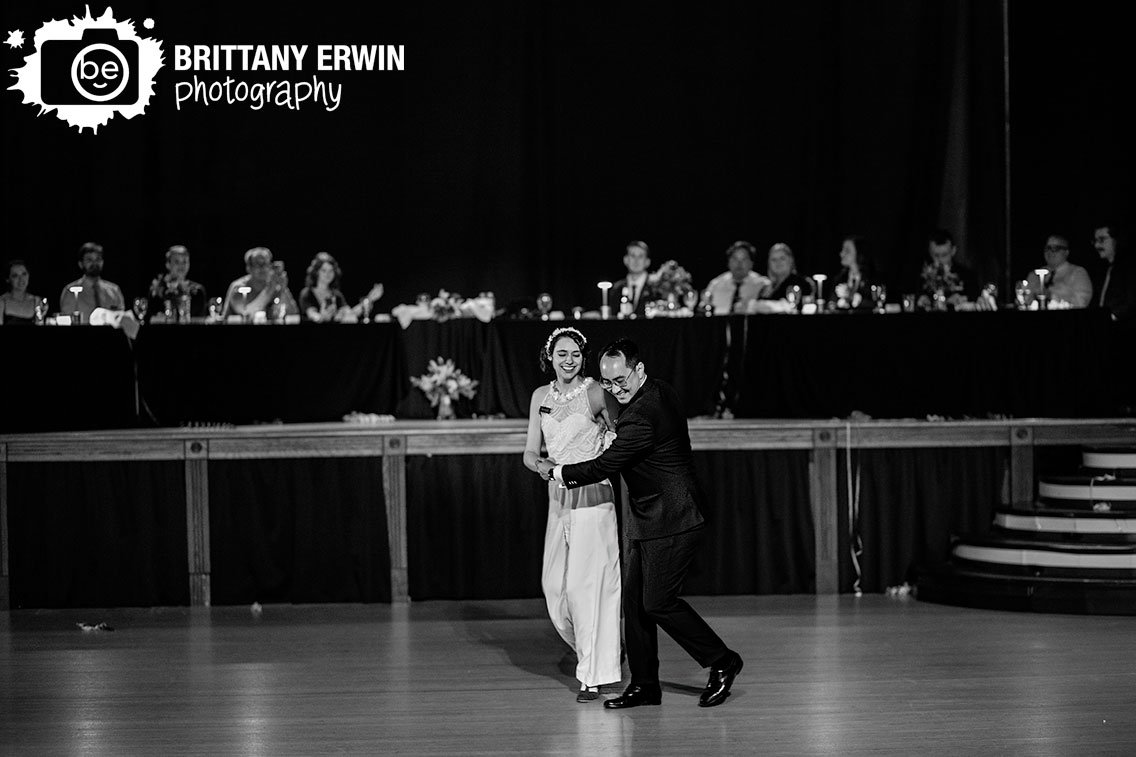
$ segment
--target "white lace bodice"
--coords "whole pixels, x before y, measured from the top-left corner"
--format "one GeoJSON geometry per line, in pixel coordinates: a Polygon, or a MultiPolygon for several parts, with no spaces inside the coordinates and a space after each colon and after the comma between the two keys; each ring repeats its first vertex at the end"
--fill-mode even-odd
{"type": "Polygon", "coordinates": [[[551,408],[551,412],[541,414],[541,427],[549,457],[558,464],[569,464],[583,462],[599,456],[604,448],[604,430],[593,418],[588,399],[588,388],[593,381],[586,377],[581,385],[566,395],[557,392],[553,381],[543,404],[551,408]]]}

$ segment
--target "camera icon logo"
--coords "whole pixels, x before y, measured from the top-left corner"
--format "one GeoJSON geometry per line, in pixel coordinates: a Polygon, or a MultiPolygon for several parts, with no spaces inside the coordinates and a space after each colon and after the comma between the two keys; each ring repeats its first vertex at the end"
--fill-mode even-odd
{"type": "MultiPolygon", "coordinates": [[[[82,131],[88,128],[95,132],[116,117],[130,119],[144,114],[155,94],[155,77],[164,64],[161,40],[139,35],[132,20],[117,21],[110,7],[97,17],[92,15],[88,6],[86,14],[67,20],[46,21],[34,34],[36,51],[24,58],[24,65],[11,70],[17,80],[9,89],[21,92],[24,103],[40,107],[40,113],[53,112],[61,120],[82,131]]],[[[153,19],[146,19],[144,25],[148,30],[154,27],[153,19]]]]}
{"type": "Polygon", "coordinates": [[[138,45],[136,41],[120,39],[115,29],[86,29],[80,40],[46,40],[41,47],[41,94],[44,103],[55,105],[96,104],[121,105],[136,103],[138,99],[138,45]]]}

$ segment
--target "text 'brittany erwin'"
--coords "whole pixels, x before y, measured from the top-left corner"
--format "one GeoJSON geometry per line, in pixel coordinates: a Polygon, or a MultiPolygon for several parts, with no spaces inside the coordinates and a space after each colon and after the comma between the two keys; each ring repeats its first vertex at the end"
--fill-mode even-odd
{"type": "MultiPolygon", "coordinates": [[[[274,45],[223,44],[219,45],[174,45],[176,71],[302,71],[309,49],[309,45],[274,45]]],[[[315,51],[316,69],[320,71],[403,71],[405,66],[404,45],[317,45],[315,51]]]]}

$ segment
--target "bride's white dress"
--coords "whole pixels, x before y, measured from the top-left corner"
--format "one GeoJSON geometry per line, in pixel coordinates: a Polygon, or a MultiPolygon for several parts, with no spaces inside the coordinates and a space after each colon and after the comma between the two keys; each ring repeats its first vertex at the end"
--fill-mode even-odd
{"type": "MultiPolygon", "coordinates": [[[[550,617],[559,634],[576,652],[578,660],[576,675],[582,684],[593,686],[621,681],[620,643],[621,584],[617,522],[611,483],[605,481],[570,490],[553,481],[549,483],[549,516],[546,530],[542,576],[542,585],[550,617]]],[[[549,457],[558,464],[578,463],[598,457],[604,449],[604,430],[593,420],[587,397],[588,377],[581,386],[566,394],[559,394],[553,382],[544,403],[552,412],[541,414],[541,427],[549,457]]]]}

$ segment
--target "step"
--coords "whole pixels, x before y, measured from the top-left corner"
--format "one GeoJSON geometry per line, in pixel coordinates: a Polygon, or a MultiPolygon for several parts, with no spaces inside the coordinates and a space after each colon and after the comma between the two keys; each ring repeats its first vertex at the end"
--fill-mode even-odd
{"type": "Polygon", "coordinates": [[[997,532],[1010,539],[1017,538],[1033,541],[1046,539],[1088,541],[1099,539],[1105,543],[1131,541],[1136,541],[1136,510],[1099,512],[1086,509],[1057,509],[1029,510],[1013,508],[1001,508],[996,511],[993,523],[997,532]]]}
{"type": "Polygon", "coordinates": [[[1078,476],[1045,476],[1038,481],[1038,503],[1047,508],[1064,508],[1075,509],[1074,503],[1090,506],[1106,503],[1111,510],[1136,510],[1136,479],[1078,476]]]}
{"type": "Polygon", "coordinates": [[[1073,543],[1063,542],[1040,542],[1035,540],[999,538],[995,536],[978,536],[958,539],[951,547],[952,558],[972,563],[1061,573],[1094,572],[1112,573],[1119,577],[1136,576],[1136,544],[1073,543]]]}
{"type": "Polygon", "coordinates": [[[918,570],[916,597],[921,601],[984,609],[1027,612],[1068,613],[1114,615],[1136,615],[1136,580],[1095,580],[1007,575],[964,569],[948,563],[918,570]]]}
{"type": "Polygon", "coordinates": [[[1136,476],[1136,447],[1102,446],[1085,448],[1082,452],[1082,467],[1090,471],[1101,471],[1119,474],[1124,471],[1128,475],[1136,476]]]}

